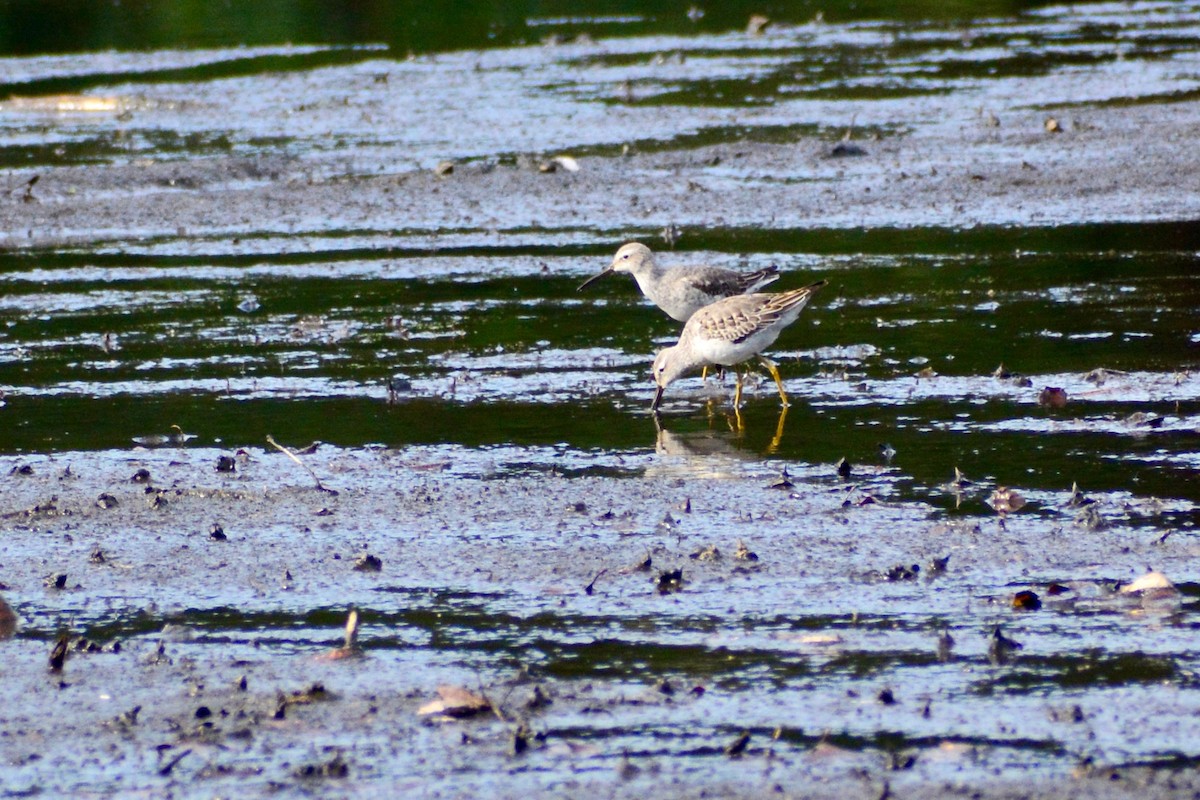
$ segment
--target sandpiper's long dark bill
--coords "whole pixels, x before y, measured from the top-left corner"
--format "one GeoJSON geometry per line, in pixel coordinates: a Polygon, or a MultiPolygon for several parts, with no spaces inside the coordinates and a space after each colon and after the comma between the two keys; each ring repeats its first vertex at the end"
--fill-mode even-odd
{"type": "Polygon", "coordinates": [[[583,290],[592,284],[613,273],[614,271],[611,266],[609,266],[599,273],[589,278],[577,287],[577,291],[581,291],[583,290]]]}
{"type": "Polygon", "coordinates": [[[788,401],[781,377],[774,363],[762,356],[762,351],[772,345],[783,330],[794,322],[812,297],[827,282],[822,280],[799,289],[780,293],[761,293],[732,296],[716,302],[699,310],[688,320],[677,343],[660,351],[654,361],[653,374],[657,389],[651,409],[657,412],[667,385],[688,372],[706,366],[734,367],[737,371],[737,385],[734,401],[735,409],[740,407],[742,386],[741,364],[755,358],[769,371],[776,383],[783,405],[787,407],[788,401]]]}
{"type": "Polygon", "coordinates": [[[644,245],[632,241],[619,249],[608,267],[579,286],[577,290],[582,290],[601,278],[613,273],[628,273],[633,276],[643,294],[667,314],[678,321],[685,322],[698,310],[724,298],[756,291],[780,277],[778,267],[772,266],[753,272],[743,272],[705,265],[662,267],[658,265],[652,251],[644,245]]]}

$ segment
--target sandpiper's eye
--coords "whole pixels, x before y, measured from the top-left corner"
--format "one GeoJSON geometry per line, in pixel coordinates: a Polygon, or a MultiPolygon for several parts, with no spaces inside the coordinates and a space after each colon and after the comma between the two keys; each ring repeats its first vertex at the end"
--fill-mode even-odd
{"type": "Polygon", "coordinates": [[[631,255],[627,253],[622,256],[622,260],[628,260],[630,256],[631,255]]]}

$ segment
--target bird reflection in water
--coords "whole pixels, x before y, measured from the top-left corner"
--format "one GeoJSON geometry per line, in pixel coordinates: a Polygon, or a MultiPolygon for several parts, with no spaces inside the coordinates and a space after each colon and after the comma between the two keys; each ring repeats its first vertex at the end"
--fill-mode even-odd
{"type": "MultiPolygon", "coordinates": [[[[740,410],[735,407],[730,413],[717,398],[709,398],[705,404],[709,428],[699,431],[673,432],[665,427],[660,414],[653,415],[657,433],[656,450],[657,454],[689,458],[721,458],[742,460],[754,457],[755,453],[746,447],[746,425],[740,410]]],[[[788,407],[781,406],[773,435],[761,454],[772,455],[777,451],[783,438],[788,407]]]]}

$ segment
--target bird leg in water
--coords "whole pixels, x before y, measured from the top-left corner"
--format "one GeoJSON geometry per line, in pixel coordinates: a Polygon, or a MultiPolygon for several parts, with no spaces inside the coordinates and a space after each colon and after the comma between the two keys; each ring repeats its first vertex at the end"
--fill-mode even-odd
{"type": "Polygon", "coordinates": [[[743,386],[742,373],[740,365],[734,367],[736,375],[736,385],[734,401],[733,403],[735,411],[740,409],[743,386]]]}
{"type": "Polygon", "coordinates": [[[759,355],[757,357],[760,364],[767,369],[776,383],[781,399],[782,406],[785,408],[790,405],[788,400],[780,374],[775,363],[763,356],[759,355]]]}

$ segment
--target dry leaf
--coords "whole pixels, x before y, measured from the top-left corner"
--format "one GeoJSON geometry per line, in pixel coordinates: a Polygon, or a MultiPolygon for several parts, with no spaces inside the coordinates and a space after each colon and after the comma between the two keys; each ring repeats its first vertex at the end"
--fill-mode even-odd
{"type": "Polygon", "coordinates": [[[421,715],[440,714],[456,718],[465,718],[492,709],[489,701],[481,695],[461,687],[446,685],[436,687],[439,698],[420,707],[417,713],[421,715]]]}
{"type": "Polygon", "coordinates": [[[15,632],[18,624],[18,617],[7,602],[0,598],[0,639],[10,638],[15,632]]]}
{"type": "Polygon", "coordinates": [[[1015,610],[1035,611],[1040,609],[1042,604],[1040,598],[1035,592],[1028,590],[1024,590],[1016,593],[1013,598],[1012,605],[1015,610]]]}
{"type": "Polygon", "coordinates": [[[1152,571],[1121,587],[1119,591],[1126,594],[1130,594],[1161,590],[1175,590],[1175,586],[1162,572],[1152,571]]]}
{"type": "Polygon", "coordinates": [[[1067,393],[1060,387],[1046,387],[1039,393],[1038,400],[1038,405],[1050,408],[1061,408],[1067,406],[1068,398],[1067,393]]]}
{"type": "Polygon", "coordinates": [[[121,109],[129,103],[123,98],[69,94],[62,94],[40,97],[12,97],[5,105],[14,110],[41,112],[113,112],[121,109]]]}
{"type": "Polygon", "coordinates": [[[1026,503],[1025,499],[1017,492],[1006,487],[1000,486],[993,493],[990,499],[990,503],[995,510],[1002,515],[1010,512],[1014,512],[1023,507],[1026,503]]]}

